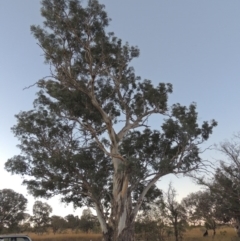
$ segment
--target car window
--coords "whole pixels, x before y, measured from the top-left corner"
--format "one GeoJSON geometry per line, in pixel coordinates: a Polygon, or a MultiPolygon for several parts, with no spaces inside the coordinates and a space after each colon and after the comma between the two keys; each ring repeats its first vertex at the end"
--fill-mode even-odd
{"type": "Polygon", "coordinates": [[[0,241],[11,241],[10,238],[1,238],[0,241]]]}
{"type": "MultiPolygon", "coordinates": [[[[29,239],[25,237],[18,237],[16,241],[29,241],[29,239]]],[[[14,241],[15,241],[15,240],[14,239],[14,241]]]]}

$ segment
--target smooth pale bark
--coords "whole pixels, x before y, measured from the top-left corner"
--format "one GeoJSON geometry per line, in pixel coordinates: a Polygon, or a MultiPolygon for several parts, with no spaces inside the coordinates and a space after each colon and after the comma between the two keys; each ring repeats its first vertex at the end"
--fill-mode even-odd
{"type": "MultiPolygon", "coordinates": [[[[125,170],[123,166],[123,161],[117,158],[113,158],[113,162],[115,170],[116,170],[114,174],[113,181],[113,198],[111,214],[108,220],[108,223],[103,219],[100,221],[103,233],[103,241],[134,241],[134,222],[138,211],[147,192],[150,188],[159,178],[160,174],[154,177],[145,188],[139,198],[138,202],[134,208],[132,206],[131,194],[129,190],[129,184],[128,175],[125,170]]],[[[98,218],[102,216],[103,218],[101,211],[99,215],[98,213],[98,218]]]]}
{"type": "MultiPolygon", "coordinates": [[[[112,218],[115,220],[112,220],[115,225],[114,226],[114,241],[127,240],[132,240],[131,237],[134,234],[130,234],[130,232],[127,226],[132,224],[128,222],[130,221],[131,222],[129,215],[131,215],[132,207],[129,206],[128,199],[128,184],[129,186],[128,177],[125,168],[125,163],[117,158],[113,158],[114,172],[115,170],[113,181],[113,214],[112,218]]],[[[116,148],[114,151],[116,154],[116,148]]]]}
{"type": "MultiPolygon", "coordinates": [[[[101,219],[101,226],[103,234],[103,240],[106,241],[134,241],[134,220],[132,219],[131,210],[132,208],[127,196],[128,195],[126,195],[122,197],[120,193],[119,197],[120,196],[118,200],[114,200],[114,204],[112,210],[113,215],[109,218],[109,223],[105,225],[105,221],[101,219]]],[[[102,215],[98,213],[98,218],[102,215]]]]}
{"type": "Polygon", "coordinates": [[[96,204],[95,206],[95,210],[96,208],[97,215],[100,225],[101,228],[103,233],[104,234],[108,232],[108,228],[102,212],[100,211],[98,206],[96,204]]]}

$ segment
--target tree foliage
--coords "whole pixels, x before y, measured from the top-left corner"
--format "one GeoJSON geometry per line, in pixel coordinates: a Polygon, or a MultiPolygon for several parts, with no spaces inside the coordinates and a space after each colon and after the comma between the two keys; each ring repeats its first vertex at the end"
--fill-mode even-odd
{"type": "Polygon", "coordinates": [[[95,207],[105,240],[132,240],[134,231],[134,221],[140,207],[157,197],[159,193],[155,185],[159,178],[170,173],[178,174],[198,170],[203,163],[199,153],[199,145],[208,139],[216,123],[215,121],[198,123],[196,105],[192,104],[188,107],[178,104],[168,106],[168,97],[172,90],[172,85],[168,83],[160,83],[154,86],[150,80],[142,80],[135,73],[130,61],[139,56],[139,49],[124,42],[113,34],[105,32],[109,24],[109,19],[103,5],[99,4],[97,0],[89,0],[85,7],[77,0],[43,0],[41,14],[45,19],[43,27],[33,25],[30,29],[44,53],[46,63],[50,66],[51,76],[37,82],[40,89],[33,110],[20,112],[16,117],[17,123],[12,130],[20,142],[21,155],[15,156],[7,161],[6,168],[10,172],[26,176],[24,183],[35,197],[50,197],[57,194],[62,194],[62,201],[74,204],[77,208],[85,205],[95,207]],[[148,125],[148,119],[154,114],[159,116],[159,122],[155,130],[148,125]]]}
{"type": "Polygon", "coordinates": [[[21,233],[28,232],[32,232],[31,220],[32,218],[30,214],[28,213],[24,213],[24,219],[19,223],[18,228],[19,226],[19,230],[21,233]]]}
{"type": "Polygon", "coordinates": [[[177,202],[177,198],[176,200],[177,195],[176,191],[173,187],[171,183],[170,182],[168,190],[165,196],[164,203],[164,215],[168,223],[173,229],[174,236],[176,241],[182,240],[184,232],[186,232],[186,227],[188,226],[187,219],[186,211],[184,207],[184,206],[177,202]]]}
{"type": "Polygon", "coordinates": [[[27,201],[27,199],[21,194],[17,193],[14,191],[10,189],[4,189],[0,190],[0,232],[5,228],[7,228],[6,232],[18,232],[18,225],[20,221],[24,220],[24,213],[26,209],[27,201]]]}
{"type": "Polygon", "coordinates": [[[76,232],[79,227],[79,221],[80,221],[78,216],[74,216],[73,214],[70,214],[66,216],[65,219],[67,222],[67,228],[72,230],[73,231],[75,230],[76,232]]]}
{"type": "Polygon", "coordinates": [[[36,233],[41,234],[47,231],[47,229],[50,225],[51,221],[50,214],[52,211],[52,209],[50,205],[46,203],[44,203],[40,201],[36,201],[33,206],[33,215],[31,220],[34,226],[34,229],[36,233]]]}
{"type": "Polygon", "coordinates": [[[95,229],[96,231],[98,224],[99,226],[99,223],[96,216],[94,216],[89,208],[88,209],[84,209],[82,212],[81,219],[80,217],[79,224],[79,229],[83,231],[84,232],[88,233],[89,231],[93,231],[95,229]]]}
{"type": "MultiPolygon", "coordinates": [[[[239,177],[240,169],[240,134],[238,133],[229,141],[227,140],[221,143],[217,148],[223,155],[223,159],[220,161],[220,165],[216,169],[213,177],[207,178],[198,178],[199,183],[205,186],[206,190],[189,194],[182,202],[186,209],[191,222],[201,221],[202,223],[205,219],[205,226],[209,229],[213,229],[215,235],[216,223],[222,223],[235,222],[238,229],[240,226],[240,211],[239,207],[240,189],[240,175],[239,177]]],[[[240,237],[240,228],[238,231],[240,237]]]]}
{"type": "Polygon", "coordinates": [[[186,209],[186,213],[188,216],[189,221],[193,223],[202,224],[204,220],[214,218],[216,217],[218,209],[218,207],[216,207],[216,203],[215,198],[209,190],[204,190],[206,191],[200,191],[193,193],[191,193],[186,197],[182,200],[182,204],[185,208],[186,209]]]}
{"type": "Polygon", "coordinates": [[[172,228],[168,225],[165,214],[164,210],[165,204],[164,206],[163,196],[160,196],[159,198],[149,205],[147,209],[142,210],[138,215],[136,219],[135,226],[135,232],[138,240],[157,240],[162,241],[166,240],[170,237],[173,232],[172,233],[172,228]]]}
{"type": "Polygon", "coordinates": [[[224,222],[228,222],[231,220],[235,220],[238,234],[240,237],[240,133],[238,133],[229,141],[227,140],[223,142],[218,146],[218,150],[224,155],[226,159],[220,161],[220,167],[216,169],[215,175],[211,181],[207,183],[203,183],[208,186],[212,196],[214,197],[215,203],[218,209],[217,216],[218,219],[224,222]]]}
{"type": "Polygon", "coordinates": [[[51,216],[51,223],[50,225],[52,229],[54,234],[56,234],[58,231],[58,233],[62,233],[67,227],[67,221],[63,218],[60,216],[55,215],[51,216]]]}
{"type": "Polygon", "coordinates": [[[225,210],[222,210],[226,215],[231,217],[240,222],[240,205],[239,207],[240,201],[240,132],[234,136],[232,140],[221,143],[218,149],[223,153],[226,159],[221,161],[220,166],[216,171],[213,181],[210,187],[211,191],[215,193],[218,197],[222,196],[222,205],[225,210]]]}
{"type": "Polygon", "coordinates": [[[185,208],[186,212],[186,214],[190,223],[190,224],[194,224],[203,225],[203,223],[207,230],[213,230],[213,235],[214,237],[216,233],[217,223],[222,223],[224,215],[222,212],[223,208],[219,200],[216,199],[216,197],[215,193],[210,192],[210,190],[206,190],[204,191],[199,191],[195,193],[190,193],[187,197],[182,200],[182,204],[185,208]]]}

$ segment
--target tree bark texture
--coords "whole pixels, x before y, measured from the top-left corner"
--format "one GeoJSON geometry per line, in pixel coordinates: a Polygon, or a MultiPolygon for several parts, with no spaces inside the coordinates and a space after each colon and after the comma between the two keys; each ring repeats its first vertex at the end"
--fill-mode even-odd
{"type": "MultiPolygon", "coordinates": [[[[98,216],[101,226],[103,233],[103,241],[134,241],[134,218],[132,206],[131,194],[129,190],[129,184],[128,175],[126,171],[125,166],[124,160],[117,158],[113,157],[112,160],[114,168],[113,185],[112,199],[111,206],[112,204],[111,212],[107,221],[105,217],[100,218],[102,213],[100,209],[97,210],[98,216]]],[[[117,146],[111,150],[113,156],[118,154],[117,146]]]]}

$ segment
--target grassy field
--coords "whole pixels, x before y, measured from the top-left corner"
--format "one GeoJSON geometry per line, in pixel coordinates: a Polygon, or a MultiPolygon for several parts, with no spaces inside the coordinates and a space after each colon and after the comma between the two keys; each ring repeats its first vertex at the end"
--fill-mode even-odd
{"type": "Polygon", "coordinates": [[[72,233],[56,234],[50,233],[41,235],[33,234],[35,233],[30,233],[28,234],[30,238],[34,241],[91,241],[89,240],[96,241],[101,241],[102,239],[102,235],[100,234],[89,233],[89,234],[78,232],[80,233],[72,233]]]}
{"type": "Polygon", "coordinates": [[[231,227],[222,227],[217,229],[216,232],[216,234],[213,238],[213,232],[212,230],[208,231],[208,235],[207,237],[203,237],[203,234],[205,230],[204,228],[199,228],[193,228],[187,231],[184,236],[184,241],[205,241],[209,240],[220,241],[240,241],[240,240],[236,235],[236,231],[231,227]]]}
{"type": "MultiPolygon", "coordinates": [[[[206,229],[199,227],[190,229],[185,233],[183,241],[240,241],[240,238],[237,237],[234,229],[229,227],[222,227],[217,229],[215,237],[212,236],[214,232],[210,231],[208,233],[210,234],[206,237],[203,237],[203,234],[205,230],[206,229]]],[[[59,234],[47,233],[49,234],[38,235],[31,233],[27,234],[32,238],[33,241],[91,241],[89,240],[96,241],[101,241],[101,234],[97,234],[89,233],[91,234],[81,233],[72,233],[68,232],[70,233],[59,234]]],[[[174,241],[174,237],[170,237],[169,239],[166,239],[166,241],[174,241]]],[[[155,240],[147,240],[150,241],[157,241],[155,240]]]]}

